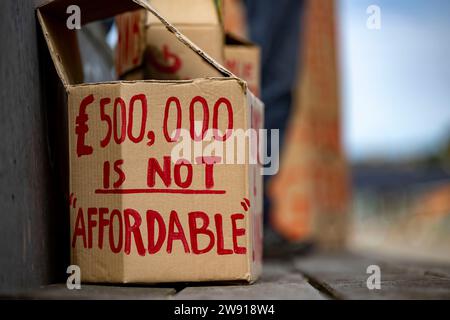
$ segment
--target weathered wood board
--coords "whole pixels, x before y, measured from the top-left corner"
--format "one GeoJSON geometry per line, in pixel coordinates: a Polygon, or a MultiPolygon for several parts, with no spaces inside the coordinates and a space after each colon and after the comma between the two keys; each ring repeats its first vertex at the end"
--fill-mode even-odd
{"type": "Polygon", "coordinates": [[[387,262],[379,258],[372,258],[346,253],[317,255],[296,258],[295,263],[296,269],[304,274],[317,287],[326,292],[334,298],[339,299],[450,299],[450,277],[448,277],[448,268],[441,266],[436,269],[415,264],[387,262]],[[368,290],[367,281],[369,275],[366,268],[371,265],[379,265],[381,272],[381,290],[368,290]]]}
{"type": "Polygon", "coordinates": [[[172,288],[144,287],[128,286],[93,285],[82,285],[81,290],[68,290],[65,284],[57,284],[47,286],[18,295],[17,298],[24,299],[47,299],[70,300],[84,300],[88,299],[101,300],[153,300],[168,299],[171,295],[175,294],[176,290],[172,288]]]}
{"type": "Polygon", "coordinates": [[[192,286],[184,289],[174,296],[175,299],[197,300],[210,299],[228,300],[233,299],[242,300],[240,299],[259,300],[271,299],[280,300],[318,300],[325,299],[325,296],[311,286],[301,274],[292,269],[290,264],[287,260],[286,262],[270,263],[265,264],[262,278],[256,284],[241,286],[237,285],[223,286],[192,286]]]}

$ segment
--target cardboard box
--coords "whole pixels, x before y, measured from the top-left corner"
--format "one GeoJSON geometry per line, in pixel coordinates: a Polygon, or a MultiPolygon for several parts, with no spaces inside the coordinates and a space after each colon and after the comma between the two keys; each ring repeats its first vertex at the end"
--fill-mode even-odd
{"type": "MultiPolygon", "coordinates": [[[[116,69],[119,77],[123,79],[127,72],[143,65],[145,72],[145,78],[152,79],[191,79],[209,76],[220,76],[214,68],[212,68],[193,52],[184,50],[183,45],[166,32],[165,26],[157,19],[144,9],[119,15],[116,20],[119,36],[118,44],[116,50],[116,69]]],[[[212,0],[147,0],[150,4],[178,29],[199,47],[220,63],[223,63],[223,49],[224,37],[218,13],[212,0]]]]}
{"type": "MultiPolygon", "coordinates": [[[[261,273],[262,217],[262,181],[260,173],[261,166],[248,160],[253,152],[244,150],[245,162],[241,164],[224,164],[216,158],[207,157],[175,162],[175,149],[186,138],[187,146],[207,146],[211,144],[202,135],[204,129],[216,127],[226,133],[260,127],[263,122],[263,105],[247,88],[246,83],[232,74],[197,47],[142,0],[93,1],[56,0],[38,8],[38,18],[55,66],[67,93],[70,175],[71,261],[81,268],[82,282],[141,283],[208,281],[255,281],[261,273]],[[219,73],[221,77],[186,80],[121,81],[89,84],[83,83],[76,43],[76,32],[65,27],[66,7],[73,4],[79,5],[86,23],[143,7],[161,20],[167,28],[167,34],[177,39],[219,73]],[[199,141],[188,140],[190,134],[199,141]],[[195,127],[196,120],[200,121],[200,128],[195,127]]],[[[241,154],[226,150],[221,158],[233,159],[241,154]]],[[[213,130],[217,140],[227,136],[213,130]]],[[[258,146],[254,138],[247,143],[253,148],[258,146]]],[[[187,151],[182,158],[189,159],[187,151]]]]}
{"type": "Polygon", "coordinates": [[[260,48],[253,43],[228,33],[226,36],[225,57],[225,65],[233,74],[246,81],[250,89],[256,96],[260,97],[260,70],[261,68],[260,63],[260,48]]]}

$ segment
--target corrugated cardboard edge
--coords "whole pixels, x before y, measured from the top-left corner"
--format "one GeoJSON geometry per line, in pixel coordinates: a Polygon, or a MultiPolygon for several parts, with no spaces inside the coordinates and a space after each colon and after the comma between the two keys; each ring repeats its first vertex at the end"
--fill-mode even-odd
{"type": "MultiPolygon", "coordinates": [[[[265,110],[265,106],[263,102],[257,97],[247,88],[245,92],[246,102],[249,109],[245,116],[248,117],[247,122],[248,128],[252,128],[251,117],[253,104],[257,104],[264,116],[265,110]]],[[[259,263],[254,263],[252,254],[249,254],[247,262],[248,262],[248,269],[250,273],[247,276],[247,281],[251,284],[258,280],[262,274],[262,264],[258,262],[259,263]]],[[[251,230],[251,233],[248,238],[249,242],[252,246],[252,250],[255,245],[253,233],[255,232],[255,223],[254,215],[259,214],[252,210],[251,211],[251,218],[247,220],[247,230],[251,230]]],[[[249,194],[250,193],[249,178],[246,178],[246,189],[249,194]]],[[[249,164],[246,167],[246,176],[249,177],[249,164]]],[[[257,204],[253,204],[253,208],[255,208],[257,204]]],[[[251,197],[248,193],[247,197],[251,197]]],[[[261,249],[263,244],[261,242],[261,249]]]]}
{"type": "Polygon", "coordinates": [[[83,83],[75,84],[71,84],[66,87],[70,88],[83,87],[101,85],[113,85],[122,84],[145,83],[163,83],[171,85],[180,85],[192,83],[199,81],[211,80],[216,81],[236,81],[241,87],[244,93],[249,89],[246,82],[240,78],[234,76],[232,77],[208,77],[191,79],[183,80],[161,80],[157,79],[157,80],[153,79],[143,80],[122,80],[101,82],[83,83]]]}
{"type": "MultiPolygon", "coordinates": [[[[252,209],[246,214],[246,246],[247,250],[246,261],[246,272],[243,276],[243,280],[249,283],[252,283],[252,281],[255,276],[253,273],[252,258],[253,243],[252,242],[253,234],[252,229],[252,209]]],[[[245,130],[251,129],[251,113],[248,111],[251,111],[251,93],[248,89],[246,84],[243,89],[244,101],[246,112],[244,112],[244,116],[245,130]]],[[[250,200],[250,193],[249,170],[249,164],[246,164],[245,167],[244,179],[244,183],[245,197],[250,200]]]]}

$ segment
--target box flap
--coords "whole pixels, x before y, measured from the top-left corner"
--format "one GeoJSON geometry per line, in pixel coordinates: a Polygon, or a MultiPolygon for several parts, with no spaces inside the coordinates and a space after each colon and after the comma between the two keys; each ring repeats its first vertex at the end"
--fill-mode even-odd
{"type": "MultiPolygon", "coordinates": [[[[218,13],[213,0],[148,0],[149,4],[166,18],[171,23],[178,26],[181,25],[219,25],[220,21],[218,13]]],[[[159,20],[152,15],[148,15],[147,24],[159,23],[159,20]]]]}
{"type": "Polygon", "coordinates": [[[235,76],[198,47],[191,41],[183,35],[144,0],[99,0],[95,1],[89,0],[54,0],[38,8],[38,19],[41,26],[51,55],[59,76],[65,86],[82,83],[83,81],[82,70],[78,47],[76,39],[76,30],[69,30],[66,26],[66,20],[69,16],[66,12],[69,5],[76,5],[80,7],[81,13],[81,23],[84,24],[103,19],[128,11],[136,10],[142,7],[149,11],[154,16],[185,45],[196,53],[209,64],[223,75],[227,77],[233,77],[235,76]]]}
{"type": "Polygon", "coordinates": [[[70,84],[82,83],[83,79],[83,72],[80,52],[78,46],[77,36],[75,31],[70,30],[64,26],[61,29],[61,23],[52,16],[44,16],[38,8],[37,14],[43,33],[45,39],[58,75],[65,87],[70,84]]]}

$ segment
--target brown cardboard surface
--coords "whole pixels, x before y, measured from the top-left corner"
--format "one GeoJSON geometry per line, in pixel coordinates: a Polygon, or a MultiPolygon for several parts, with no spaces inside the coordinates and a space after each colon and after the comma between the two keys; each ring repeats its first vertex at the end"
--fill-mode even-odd
{"type": "MultiPolygon", "coordinates": [[[[201,58],[195,55],[192,51],[188,50],[170,34],[165,31],[166,27],[153,15],[144,10],[135,12],[124,13],[116,18],[119,34],[119,41],[116,51],[116,69],[118,76],[122,78],[123,74],[134,68],[143,64],[146,70],[146,79],[192,79],[202,76],[220,76],[218,72],[212,68],[201,58]]],[[[213,1],[207,0],[197,0],[193,1],[181,0],[152,0],[148,2],[200,48],[221,64],[223,60],[223,41],[224,37],[221,25],[213,1]]]]}
{"type": "MultiPolygon", "coordinates": [[[[185,46],[169,35],[167,33],[164,27],[159,25],[150,25],[146,33],[146,49],[144,53],[144,66],[146,79],[194,79],[200,77],[215,77],[220,76],[219,72],[206,63],[198,56],[190,50],[186,50],[185,46]]],[[[219,25],[203,26],[193,26],[180,26],[183,33],[212,56],[219,59],[218,61],[223,61],[223,34],[219,25]]]]}
{"type": "MultiPolygon", "coordinates": [[[[208,103],[211,115],[217,97],[227,97],[233,106],[234,128],[248,129],[249,114],[245,92],[237,79],[198,80],[183,83],[171,82],[143,82],[77,86],[69,88],[69,132],[75,132],[77,119],[83,100],[93,94],[94,100],[88,107],[89,123],[102,123],[98,109],[103,98],[112,99],[106,112],[112,115],[113,101],[119,96],[127,105],[134,95],[145,93],[148,105],[147,128],[154,130],[155,138],[153,144],[149,147],[147,137],[138,143],[131,142],[128,136],[121,145],[113,142],[103,149],[99,144],[107,134],[107,124],[90,128],[84,143],[93,148],[92,154],[82,156],[72,155],[70,163],[71,174],[70,189],[76,203],[71,209],[71,226],[74,248],[72,256],[73,262],[83,268],[85,281],[104,282],[128,282],[191,281],[251,279],[250,259],[252,251],[252,230],[257,209],[261,208],[255,195],[251,195],[248,175],[249,165],[214,165],[214,188],[205,186],[205,166],[193,164],[192,183],[189,187],[181,187],[176,184],[174,164],[171,163],[171,183],[168,187],[157,174],[154,186],[148,187],[147,175],[149,168],[149,158],[155,158],[163,168],[164,156],[170,156],[173,144],[166,141],[161,129],[164,119],[164,108],[169,97],[179,97],[182,108],[182,128],[189,128],[188,106],[194,97],[203,96],[208,103]],[[179,240],[174,240],[172,252],[168,252],[168,239],[164,240],[161,249],[151,255],[148,251],[148,231],[145,217],[147,210],[154,210],[160,213],[166,224],[166,233],[169,238],[168,224],[171,212],[177,212],[187,240],[187,247],[179,240]],[[195,254],[189,234],[188,213],[202,211],[209,217],[209,228],[214,234],[214,246],[207,253],[195,254]],[[131,234],[130,254],[126,253],[126,230],[121,230],[124,235],[119,253],[113,253],[109,248],[120,243],[118,220],[110,222],[111,212],[116,209],[123,215],[126,209],[136,210],[142,219],[139,240],[131,234]],[[236,214],[242,215],[237,227],[246,229],[246,234],[236,238],[238,246],[245,248],[246,253],[220,253],[217,232],[223,232],[223,248],[233,251],[233,237],[231,216],[236,214]],[[115,242],[109,242],[109,226],[104,227],[104,236],[99,238],[100,208],[105,208],[104,218],[114,225],[115,242]],[[123,161],[120,168],[127,178],[119,187],[112,186],[119,178],[113,167],[117,160],[123,161]],[[109,187],[104,186],[104,162],[109,161],[111,171],[109,187]],[[84,232],[74,236],[74,230],[83,228],[79,215],[83,215],[86,237],[85,244],[83,238],[84,232]],[[223,231],[217,231],[214,223],[217,213],[223,221],[223,231]],[[253,199],[249,212],[245,211],[241,203],[245,199],[253,199]],[[89,231],[89,209],[97,225],[89,231]],[[138,253],[136,241],[143,243],[143,251],[138,253]],[[100,248],[99,241],[103,241],[103,249],[100,248]],[[176,191],[193,193],[168,193],[176,191]]],[[[209,236],[199,235],[199,249],[205,248],[210,242],[209,236]]],[[[78,137],[71,135],[70,150],[77,150],[78,137]]],[[[223,107],[218,117],[227,117],[227,110],[223,107]]],[[[174,119],[168,126],[174,127],[174,119]]]]}
{"type": "MultiPolygon", "coordinates": [[[[149,0],[150,5],[154,7],[159,12],[164,15],[166,19],[175,25],[220,25],[220,20],[213,0],[149,0]]],[[[160,22],[152,15],[147,15],[147,25],[158,23],[160,22]]]]}
{"type": "Polygon", "coordinates": [[[256,96],[260,96],[260,68],[261,70],[260,62],[260,48],[256,45],[248,41],[236,37],[227,33],[225,51],[225,66],[237,76],[246,81],[250,89],[256,96]]]}
{"type": "MultiPolygon", "coordinates": [[[[169,161],[176,142],[171,141],[172,130],[177,127],[195,135],[200,131],[192,125],[199,120],[207,129],[215,126],[223,132],[232,124],[232,128],[245,130],[261,126],[263,115],[263,104],[248,90],[245,82],[237,78],[202,51],[144,2],[135,0],[157,16],[176,37],[225,77],[161,81],[130,81],[83,84],[72,73],[73,64],[66,53],[75,48],[65,46],[65,42],[52,31],[65,27],[52,16],[52,10],[38,9],[39,19],[55,64],[67,91],[70,173],[71,263],[81,266],[82,281],[116,283],[152,283],[163,282],[232,280],[255,281],[261,272],[262,177],[259,173],[260,165],[249,163],[248,148],[244,151],[247,160],[241,164],[205,164],[195,159],[182,163],[169,161]]],[[[205,140],[188,145],[207,148],[209,142],[205,140]]],[[[223,149],[222,159],[238,157],[229,155],[227,149],[223,149]]],[[[246,143],[255,144],[255,139],[246,143]]]]}

